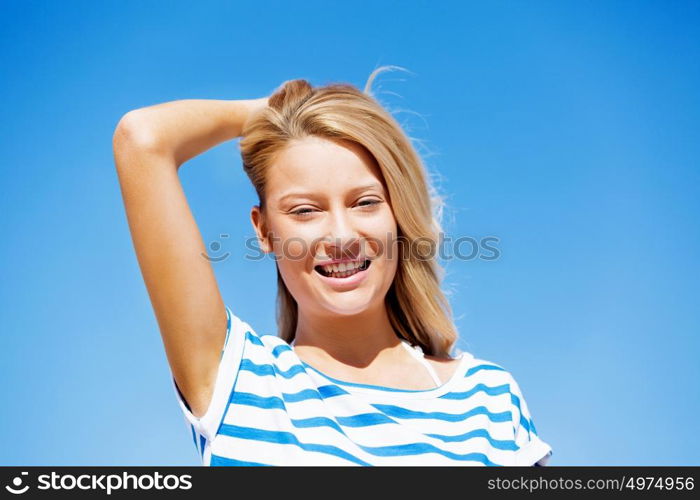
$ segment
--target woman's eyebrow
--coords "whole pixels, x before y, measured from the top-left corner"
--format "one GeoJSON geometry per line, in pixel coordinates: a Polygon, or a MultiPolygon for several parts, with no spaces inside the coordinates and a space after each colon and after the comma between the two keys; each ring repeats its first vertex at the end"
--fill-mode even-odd
{"type": "MultiPolygon", "coordinates": [[[[382,191],[383,187],[378,183],[374,182],[374,183],[356,187],[350,190],[349,193],[351,195],[367,190],[372,189],[376,189],[382,191]]],[[[308,192],[291,192],[283,195],[279,200],[280,204],[289,198],[302,197],[314,197],[316,193],[308,192]]]]}

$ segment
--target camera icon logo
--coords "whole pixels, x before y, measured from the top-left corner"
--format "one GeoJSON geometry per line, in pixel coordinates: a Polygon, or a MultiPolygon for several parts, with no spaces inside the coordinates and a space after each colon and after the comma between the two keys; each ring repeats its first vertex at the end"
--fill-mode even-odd
{"type": "Polygon", "coordinates": [[[23,479],[21,476],[27,476],[29,472],[21,472],[21,475],[14,478],[13,477],[12,484],[14,487],[7,485],[5,487],[8,492],[15,494],[23,494],[29,489],[29,485],[24,485],[26,486],[22,487],[23,479]]]}
{"type": "MultiPolygon", "coordinates": [[[[201,254],[203,257],[211,262],[220,262],[226,259],[231,255],[230,252],[226,252],[226,253],[220,256],[214,256],[207,253],[203,253],[201,254]]],[[[213,252],[218,252],[223,247],[219,241],[214,241],[209,244],[209,249],[213,252]]],[[[220,234],[220,238],[229,238],[230,234],[220,234]]]]}

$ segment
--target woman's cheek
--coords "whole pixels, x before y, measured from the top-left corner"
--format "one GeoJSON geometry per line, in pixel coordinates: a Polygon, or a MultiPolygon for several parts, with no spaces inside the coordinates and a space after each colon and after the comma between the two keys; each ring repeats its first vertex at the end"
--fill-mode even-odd
{"type": "Polygon", "coordinates": [[[304,263],[308,256],[308,247],[305,241],[299,237],[290,237],[285,240],[282,245],[282,254],[284,259],[289,260],[295,263],[304,263]]]}
{"type": "Polygon", "coordinates": [[[273,243],[274,252],[278,261],[304,262],[308,257],[308,245],[306,242],[307,238],[302,234],[297,231],[296,232],[288,230],[284,225],[280,226],[278,225],[275,229],[273,243]]]}

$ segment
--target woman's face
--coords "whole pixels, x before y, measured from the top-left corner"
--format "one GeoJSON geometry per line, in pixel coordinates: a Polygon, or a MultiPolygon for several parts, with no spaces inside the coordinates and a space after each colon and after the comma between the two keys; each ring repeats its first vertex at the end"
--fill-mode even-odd
{"type": "Polygon", "coordinates": [[[371,155],[355,144],[312,136],[291,142],[276,158],[268,171],[266,190],[266,211],[264,222],[258,207],[252,208],[251,219],[265,252],[274,252],[282,278],[303,312],[320,315],[353,315],[382,304],[395,276],[398,260],[397,226],[382,179],[380,171],[371,155]],[[366,269],[346,278],[326,277],[319,272],[319,265],[338,259],[349,261],[371,261],[366,269]]]}

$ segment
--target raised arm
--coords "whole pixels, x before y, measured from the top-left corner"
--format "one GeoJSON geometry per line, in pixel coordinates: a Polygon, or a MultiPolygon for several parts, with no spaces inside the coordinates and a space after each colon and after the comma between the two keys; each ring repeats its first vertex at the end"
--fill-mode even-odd
{"type": "Polygon", "coordinates": [[[194,415],[198,417],[204,414],[210,402],[226,331],[226,312],[210,262],[205,258],[206,248],[187,202],[178,174],[178,169],[184,162],[224,141],[239,137],[247,118],[267,105],[267,98],[244,100],[178,100],[130,111],[121,118],[114,133],[113,144],[115,163],[132,240],[139,264],[159,326],[169,364],[178,387],[188,403],[194,415]]]}

